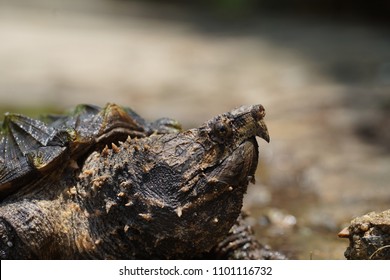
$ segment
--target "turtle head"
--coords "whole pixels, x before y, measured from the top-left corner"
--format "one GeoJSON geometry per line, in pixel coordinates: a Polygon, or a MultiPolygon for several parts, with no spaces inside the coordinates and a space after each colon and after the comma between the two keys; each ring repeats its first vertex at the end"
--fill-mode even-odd
{"type": "MultiPolygon", "coordinates": [[[[241,212],[243,198],[249,182],[254,182],[254,176],[258,161],[258,147],[256,136],[260,137],[268,142],[270,138],[263,118],[265,114],[264,108],[260,105],[254,106],[244,106],[227,113],[215,117],[196,129],[191,129],[183,132],[151,137],[137,140],[130,147],[141,146],[136,155],[142,151],[143,165],[142,171],[136,172],[142,174],[140,183],[132,186],[139,186],[139,190],[133,189],[132,197],[137,197],[131,201],[137,214],[137,233],[142,232],[142,247],[149,248],[151,254],[158,252],[164,256],[190,257],[187,252],[207,252],[226,236],[241,212]]],[[[137,162],[137,156],[131,156],[137,162]]]]}
{"type": "Polygon", "coordinates": [[[265,113],[265,108],[261,105],[253,105],[249,106],[242,106],[229,112],[218,116],[208,121],[203,127],[199,128],[208,132],[210,138],[214,141],[228,146],[232,144],[233,146],[253,137],[257,136],[264,139],[265,141],[269,142],[270,138],[267,127],[264,121],[265,113]]]}
{"type": "Polygon", "coordinates": [[[258,147],[256,136],[269,141],[267,128],[263,120],[264,108],[260,105],[241,107],[220,115],[206,122],[198,128],[179,132],[160,135],[155,134],[142,138],[130,138],[119,146],[108,151],[92,154],[83,166],[83,176],[81,184],[85,188],[94,192],[91,196],[95,198],[92,202],[97,203],[96,198],[100,196],[109,217],[107,221],[122,219],[123,230],[135,252],[134,258],[190,258],[187,252],[199,253],[208,251],[226,236],[241,212],[243,198],[249,182],[253,182],[258,160],[258,147]]]}

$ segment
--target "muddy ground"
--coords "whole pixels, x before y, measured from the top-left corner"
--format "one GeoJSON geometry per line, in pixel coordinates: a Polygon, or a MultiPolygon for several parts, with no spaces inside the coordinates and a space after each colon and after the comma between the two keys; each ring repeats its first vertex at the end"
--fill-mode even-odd
{"type": "Polygon", "coordinates": [[[352,218],[370,211],[381,211],[390,207],[390,37],[388,27],[360,20],[349,21],[324,17],[295,16],[291,14],[266,14],[237,21],[222,21],[199,11],[193,11],[173,5],[110,0],[54,1],[3,0],[0,4],[0,111],[22,111],[35,116],[44,111],[60,111],[81,103],[103,104],[111,102],[130,106],[147,119],[169,116],[181,121],[185,128],[196,126],[213,116],[243,104],[263,104],[267,111],[266,119],[271,136],[271,144],[260,141],[261,157],[256,184],[251,186],[244,207],[252,213],[251,223],[256,227],[259,239],[295,259],[344,259],[343,253],[349,243],[345,240],[338,240],[337,234],[352,218]]]}

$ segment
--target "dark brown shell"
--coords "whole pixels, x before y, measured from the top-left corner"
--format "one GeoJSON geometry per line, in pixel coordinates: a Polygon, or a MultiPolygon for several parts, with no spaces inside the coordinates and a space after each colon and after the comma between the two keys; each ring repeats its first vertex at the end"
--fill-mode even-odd
{"type": "Polygon", "coordinates": [[[23,115],[7,113],[1,125],[0,136],[0,199],[18,190],[28,181],[39,178],[51,171],[66,166],[70,159],[76,160],[100,144],[105,144],[124,140],[128,137],[144,137],[153,133],[162,133],[180,130],[180,125],[175,121],[168,119],[163,119],[150,123],[146,121],[129,108],[123,108],[114,104],[108,104],[103,108],[91,105],[79,105],[66,115],[56,116],[48,116],[41,120],[33,119],[23,115]]]}

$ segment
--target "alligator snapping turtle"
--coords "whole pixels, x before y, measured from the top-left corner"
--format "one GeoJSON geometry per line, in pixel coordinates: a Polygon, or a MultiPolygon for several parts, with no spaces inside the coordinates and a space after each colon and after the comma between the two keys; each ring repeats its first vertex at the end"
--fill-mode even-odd
{"type": "Polygon", "coordinates": [[[104,108],[87,105],[78,106],[70,115],[47,117],[44,121],[36,120],[20,115],[7,115],[2,125],[0,144],[0,257],[4,259],[71,259],[94,258],[103,259],[168,258],[284,258],[259,245],[253,238],[248,228],[242,226],[241,210],[243,197],[249,182],[253,181],[258,159],[258,148],[255,135],[269,141],[269,135],[264,121],[265,111],[261,105],[243,106],[209,120],[197,129],[181,131],[178,122],[164,118],[151,123],[145,121],[132,110],[109,104],[104,108]]]}

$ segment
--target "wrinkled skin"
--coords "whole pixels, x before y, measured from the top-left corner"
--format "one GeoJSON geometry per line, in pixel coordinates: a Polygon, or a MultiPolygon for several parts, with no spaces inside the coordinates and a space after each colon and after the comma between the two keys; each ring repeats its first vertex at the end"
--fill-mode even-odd
{"type": "MultiPolygon", "coordinates": [[[[258,147],[255,137],[259,136],[269,142],[268,132],[263,119],[265,114],[262,105],[244,106],[214,118],[198,128],[178,133],[170,133],[126,140],[92,152],[79,166],[71,160],[65,169],[59,169],[24,187],[17,193],[5,199],[0,206],[0,257],[6,259],[24,258],[53,259],[72,259],[95,258],[99,259],[170,258],[197,258],[213,256],[213,250],[222,251],[223,241],[235,234],[240,238],[233,226],[239,227],[242,201],[249,182],[253,180],[258,161],[258,147]]],[[[255,251],[260,248],[253,245],[255,251]]]]}

